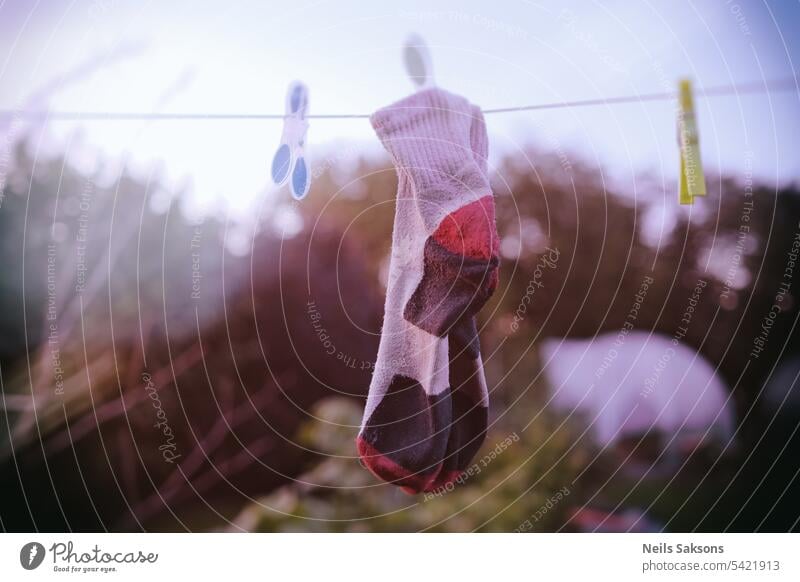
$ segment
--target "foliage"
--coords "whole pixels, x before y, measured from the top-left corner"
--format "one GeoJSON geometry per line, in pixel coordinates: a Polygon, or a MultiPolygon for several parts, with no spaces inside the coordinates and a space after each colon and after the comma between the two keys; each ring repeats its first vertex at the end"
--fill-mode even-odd
{"type": "Polygon", "coordinates": [[[509,433],[496,425],[465,476],[457,485],[423,495],[412,497],[376,479],[360,466],[355,454],[354,439],[361,413],[360,407],[348,400],[329,399],[316,408],[317,420],[307,423],[301,434],[301,441],[314,448],[325,447],[327,458],[292,484],[285,486],[247,509],[234,523],[244,522],[261,531],[341,531],[352,532],[375,531],[512,531],[544,509],[536,522],[536,530],[549,531],[563,524],[569,504],[568,496],[548,512],[544,505],[561,490],[570,491],[571,482],[585,461],[586,452],[574,447],[574,437],[566,427],[558,427],[555,420],[540,414],[526,429],[509,433]]]}

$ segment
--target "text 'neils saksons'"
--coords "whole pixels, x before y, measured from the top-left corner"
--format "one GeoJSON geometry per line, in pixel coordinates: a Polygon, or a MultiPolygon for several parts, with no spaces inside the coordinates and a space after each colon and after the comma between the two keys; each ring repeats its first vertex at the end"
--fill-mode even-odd
{"type": "Polygon", "coordinates": [[[724,547],[721,545],[707,545],[685,544],[668,544],[663,542],[656,544],[642,544],[642,552],[646,554],[654,553],[663,554],[669,553],[686,554],[704,554],[709,553],[724,554],[724,547]]]}

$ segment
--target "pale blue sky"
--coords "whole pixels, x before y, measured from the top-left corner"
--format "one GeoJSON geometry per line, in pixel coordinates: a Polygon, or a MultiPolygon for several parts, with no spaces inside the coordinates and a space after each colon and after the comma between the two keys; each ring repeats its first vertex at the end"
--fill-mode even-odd
{"type": "MultiPolygon", "coordinates": [[[[755,1],[535,2],[516,0],[489,3],[476,1],[386,3],[342,1],[253,2],[136,2],[129,0],[46,1],[0,0],[0,108],[19,108],[33,91],[91,58],[103,58],[120,46],[130,47],[131,55],[114,59],[88,77],[78,78],[55,92],[49,105],[56,110],[218,112],[281,112],[286,84],[297,77],[309,84],[312,113],[370,112],[408,94],[412,89],[402,67],[400,47],[409,31],[419,32],[431,46],[437,83],[486,108],[672,90],[680,76],[691,76],[699,87],[791,76],[800,61],[800,3],[755,1]]],[[[48,152],[68,148],[76,163],[90,164],[97,155],[128,160],[135,172],[148,172],[157,161],[161,172],[173,185],[190,178],[197,202],[226,200],[241,208],[268,188],[268,164],[279,137],[280,122],[130,122],[51,123],[42,142],[48,152]]],[[[606,168],[617,186],[633,190],[632,176],[645,171],[670,183],[678,175],[674,109],[670,102],[492,116],[488,121],[493,159],[531,142],[572,151],[606,168]]],[[[702,150],[707,171],[741,173],[750,150],[754,174],[773,183],[799,178],[800,94],[783,94],[697,100],[702,150]]],[[[313,121],[308,138],[318,156],[340,146],[350,157],[381,152],[366,120],[313,121]]]]}

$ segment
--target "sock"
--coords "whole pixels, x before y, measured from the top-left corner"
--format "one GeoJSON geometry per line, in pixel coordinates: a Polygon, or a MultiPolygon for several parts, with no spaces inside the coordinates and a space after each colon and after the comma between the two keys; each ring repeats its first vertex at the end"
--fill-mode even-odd
{"type": "MultiPolygon", "coordinates": [[[[451,369],[461,384],[478,381],[485,387],[473,317],[490,296],[497,282],[497,244],[493,219],[488,223],[489,208],[493,209],[490,187],[474,156],[471,143],[472,106],[462,98],[436,88],[417,93],[372,115],[371,121],[382,143],[392,157],[398,173],[398,191],[384,320],[378,355],[357,444],[362,463],[376,475],[411,492],[429,491],[443,465],[450,440],[453,415],[451,369]],[[452,367],[449,356],[452,349],[457,357],[452,367]]],[[[462,446],[457,455],[459,462],[465,450],[462,446]]]]}
{"type": "MultiPolygon", "coordinates": [[[[441,489],[457,480],[466,469],[484,441],[487,433],[489,396],[484,374],[476,325],[474,316],[470,315],[454,326],[449,335],[449,348],[452,421],[446,451],[441,470],[430,486],[433,490],[441,489]]],[[[469,207],[469,215],[458,223],[462,225],[460,234],[465,246],[473,245],[467,250],[475,256],[490,259],[498,256],[499,239],[496,230],[493,198],[485,197],[459,212],[465,215],[469,207]]],[[[474,160],[488,183],[488,138],[482,111],[473,105],[470,142],[474,160]]],[[[488,279],[485,283],[490,294],[497,286],[497,268],[486,272],[488,279]]]]}

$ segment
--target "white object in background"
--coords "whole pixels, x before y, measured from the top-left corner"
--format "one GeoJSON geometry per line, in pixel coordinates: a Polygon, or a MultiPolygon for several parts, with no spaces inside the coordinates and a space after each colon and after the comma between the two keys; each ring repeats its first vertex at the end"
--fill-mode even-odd
{"type": "Polygon", "coordinates": [[[410,34],[406,41],[403,52],[403,57],[406,70],[412,82],[418,90],[428,88],[434,86],[434,81],[432,59],[427,45],[423,38],[417,34],[410,34]]]}
{"type": "Polygon", "coordinates": [[[282,185],[289,179],[293,197],[299,200],[305,197],[310,187],[310,180],[307,160],[305,152],[305,146],[308,124],[306,118],[308,107],[308,89],[301,81],[294,81],[289,86],[286,97],[284,124],[280,145],[273,158],[271,172],[273,182],[277,185],[282,185]]]}
{"type": "Polygon", "coordinates": [[[565,413],[580,412],[591,422],[591,431],[600,445],[608,445],[628,436],[639,436],[651,429],[670,438],[677,433],[679,442],[683,436],[692,441],[707,431],[712,440],[725,444],[731,439],[735,430],[735,413],[729,390],[710,364],[691,347],[681,343],[675,345],[670,337],[642,332],[631,332],[619,343],[616,334],[606,334],[593,339],[568,340],[552,339],[543,342],[540,353],[556,407],[565,413]]]}

